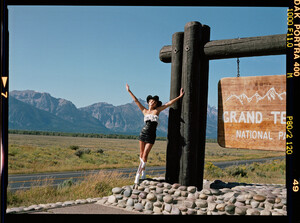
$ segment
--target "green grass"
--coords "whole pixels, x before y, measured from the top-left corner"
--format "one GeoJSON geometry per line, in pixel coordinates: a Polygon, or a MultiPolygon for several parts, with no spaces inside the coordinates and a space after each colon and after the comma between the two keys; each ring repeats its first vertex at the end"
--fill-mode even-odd
{"type": "MultiPolygon", "coordinates": [[[[66,171],[96,169],[135,167],[139,166],[139,142],[135,139],[121,139],[99,138],[76,137],[58,136],[30,135],[9,134],[8,165],[8,174],[66,171]]],[[[206,143],[206,148],[205,161],[210,162],[239,160],[254,159],[281,156],[285,156],[284,152],[278,152],[254,150],[230,149],[220,147],[217,143],[206,143]]],[[[148,166],[164,166],[166,161],[166,151],[167,141],[156,141],[148,157],[148,166]]]]}
{"type": "MultiPolygon", "coordinates": [[[[133,184],[133,175],[128,178],[123,178],[121,174],[116,172],[106,172],[100,171],[99,173],[86,177],[84,180],[74,184],[71,179],[67,180],[58,187],[51,187],[51,180],[43,182],[43,186],[33,187],[28,190],[12,192],[8,190],[7,197],[7,204],[8,208],[14,207],[27,206],[34,204],[41,204],[61,202],[72,200],[101,197],[107,196],[112,194],[111,190],[115,187],[120,187],[133,184]]],[[[227,182],[252,183],[266,183],[285,184],[285,161],[276,160],[271,162],[262,164],[254,163],[250,165],[235,166],[226,168],[222,170],[208,161],[205,166],[204,178],[213,181],[217,179],[227,182]]],[[[38,181],[36,185],[40,185],[38,181]]]]}
{"type": "MultiPolygon", "coordinates": [[[[68,180],[64,182],[61,186],[57,187],[51,186],[51,180],[45,181],[42,186],[37,187],[33,187],[27,190],[21,190],[14,192],[8,190],[7,197],[7,206],[8,208],[12,207],[29,206],[33,204],[45,204],[49,203],[62,202],[70,200],[85,199],[90,198],[103,197],[112,194],[111,190],[115,187],[120,187],[132,184],[132,179],[126,178],[121,177],[121,174],[116,172],[104,172],[100,171],[98,174],[90,175],[83,180],[77,183],[68,183],[73,181],[68,180]]],[[[37,186],[39,183],[37,181],[37,186]]]]}
{"type": "MultiPolygon", "coordinates": [[[[8,156],[9,174],[62,171],[113,168],[132,167],[136,168],[139,163],[139,145],[138,140],[130,139],[117,139],[97,138],[54,136],[20,135],[13,134],[9,134],[9,147],[8,156]]],[[[264,183],[272,183],[285,184],[285,160],[280,161],[278,160],[262,164],[255,163],[250,165],[237,166],[229,167],[223,170],[213,165],[211,162],[222,161],[252,159],[281,156],[283,156],[285,152],[279,152],[220,148],[217,143],[206,143],[206,149],[204,175],[204,179],[213,180],[219,179],[225,182],[264,183]]],[[[133,176],[126,178],[122,178],[120,173],[105,173],[100,171],[100,173],[86,178],[82,181],[74,184],[71,180],[67,180],[64,184],[57,188],[51,186],[51,180],[45,181],[43,187],[33,187],[29,190],[12,192],[8,191],[7,203],[9,207],[29,206],[33,204],[51,203],[61,201],[84,199],[91,197],[101,197],[110,195],[113,187],[128,185],[133,184],[133,176]]],[[[166,141],[156,141],[156,142],[148,158],[148,166],[164,166],[166,161],[166,141]]]]}
{"type": "Polygon", "coordinates": [[[219,167],[215,166],[210,162],[206,162],[204,170],[204,178],[210,180],[220,179],[224,182],[228,182],[251,183],[285,184],[286,178],[286,165],[285,160],[275,160],[270,162],[262,163],[254,163],[250,165],[244,165],[234,166],[228,167],[224,169],[220,169],[219,167]]]}

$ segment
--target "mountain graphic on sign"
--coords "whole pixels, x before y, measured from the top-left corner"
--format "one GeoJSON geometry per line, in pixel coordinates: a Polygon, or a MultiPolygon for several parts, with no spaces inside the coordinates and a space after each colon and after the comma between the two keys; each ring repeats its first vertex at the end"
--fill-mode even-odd
{"type": "Polygon", "coordinates": [[[276,91],[273,86],[264,96],[261,96],[257,91],[253,96],[249,97],[244,93],[240,95],[231,95],[227,98],[225,102],[229,101],[230,100],[235,98],[239,100],[242,105],[246,102],[251,103],[249,102],[256,101],[256,103],[257,103],[262,100],[266,98],[268,99],[268,101],[276,100],[277,98],[282,101],[283,100],[285,100],[286,92],[278,93],[276,91]]]}

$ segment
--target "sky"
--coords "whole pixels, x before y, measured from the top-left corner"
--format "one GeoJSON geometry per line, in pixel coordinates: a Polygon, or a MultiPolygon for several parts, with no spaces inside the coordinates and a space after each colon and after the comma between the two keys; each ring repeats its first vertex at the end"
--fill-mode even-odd
{"type": "MultiPolygon", "coordinates": [[[[163,104],[169,100],[171,63],[164,63],[159,60],[159,51],[163,46],[172,44],[172,33],[183,31],[186,23],[192,21],[198,21],[211,27],[211,40],[217,40],[283,34],[287,33],[287,8],[281,7],[177,7],[131,6],[9,6],[9,90],[31,90],[50,93],[53,97],[66,99],[73,102],[77,108],[83,107],[100,102],[106,102],[116,106],[133,102],[125,87],[127,82],[133,93],[139,98],[146,99],[147,95],[159,95],[163,104]]],[[[267,56],[240,58],[240,76],[256,76],[286,74],[286,55],[277,56],[267,56]]],[[[211,60],[209,64],[209,81],[208,104],[217,107],[218,99],[217,85],[219,80],[226,77],[237,77],[237,59],[233,59],[211,60]]]]}

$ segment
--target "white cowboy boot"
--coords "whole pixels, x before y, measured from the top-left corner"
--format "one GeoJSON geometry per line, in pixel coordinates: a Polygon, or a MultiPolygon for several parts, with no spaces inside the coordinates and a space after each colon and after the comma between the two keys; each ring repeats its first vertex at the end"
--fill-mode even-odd
{"type": "Polygon", "coordinates": [[[142,172],[141,179],[146,179],[146,170],[143,170],[142,172]]]}
{"type": "Polygon", "coordinates": [[[140,162],[136,175],[134,183],[137,184],[139,183],[139,180],[142,169],[145,165],[145,164],[141,158],[140,157],[140,162]]]}

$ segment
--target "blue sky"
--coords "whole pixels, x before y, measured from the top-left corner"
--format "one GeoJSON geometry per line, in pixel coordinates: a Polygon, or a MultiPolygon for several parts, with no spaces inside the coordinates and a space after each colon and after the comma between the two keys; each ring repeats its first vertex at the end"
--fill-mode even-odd
{"type": "MultiPolygon", "coordinates": [[[[184,25],[190,21],[198,21],[211,27],[211,40],[227,39],[279,34],[285,34],[287,30],[287,23],[286,8],[246,7],[156,7],[108,6],[9,6],[9,24],[10,40],[9,63],[10,75],[9,85],[10,90],[32,90],[49,93],[55,97],[70,100],[79,108],[99,102],[106,102],[116,105],[124,104],[133,101],[125,89],[125,83],[129,84],[133,93],[139,98],[145,99],[148,94],[158,94],[163,102],[169,101],[171,64],[162,63],[159,59],[159,51],[165,45],[171,45],[172,34],[184,30],[184,25]]],[[[285,55],[260,57],[240,58],[240,70],[241,76],[252,76],[286,74],[285,55]]],[[[217,106],[217,84],[220,79],[226,77],[235,77],[237,72],[236,59],[210,60],[208,103],[213,106],[217,106]]]]}

